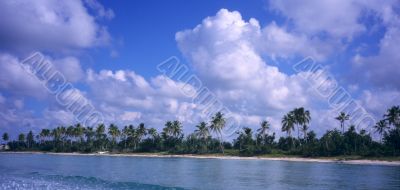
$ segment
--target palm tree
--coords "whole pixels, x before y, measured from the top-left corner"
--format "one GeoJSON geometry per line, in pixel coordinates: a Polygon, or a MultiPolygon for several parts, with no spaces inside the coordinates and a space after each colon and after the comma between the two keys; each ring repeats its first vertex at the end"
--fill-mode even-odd
{"type": "Polygon", "coordinates": [[[8,133],[4,133],[2,137],[3,140],[6,144],[9,139],[9,137],[8,133]]]}
{"type": "Polygon", "coordinates": [[[285,115],[282,119],[281,124],[282,122],[282,132],[286,132],[287,133],[289,137],[291,137],[291,133],[294,128],[295,119],[291,113],[289,111],[289,113],[285,115]]]}
{"type": "Polygon", "coordinates": [[[208,149],[208,137],[210,136],[210,132],[206,122],[201,122],[197,125],[196,126],[196,131],[195,129],[194,134],[197,138],[201,139],[201,142],[202,140],[205,146],[206,152],[208,149]]]}
{"type": "Polygon", "coordinates": [[[390,108],[389,108],[384,116],[385,120],[387,120],[389,125],[391,125],[397,128],[400,128],[400,106],[394,106],[390,108]]]}
{"type": "Polygon", "coordinates": [[[103,150],[104,148],[104,140],[106,135],[104,134],[105,132],[105,125],[103,124],[99,124],[96,129],[95,132],[96,140],[96,144],[100,146],[100,150],[103,150]]]}
{"type": "Polygon", "coordinates": [[[74,126],[70,125],[72,126],[67,127],[66,132],[66,136],[69,137],[70,144],[72,147],[73,139],[74,141],[76,136],[75,134],[75,130],[74,126]]]}
{"type": "Polygon", "coordinates": [[[307,123],[308,125],[311,119],[310,112],[302,107],[299,108],[295,108],[291,113],[292,114],[294,118],[294,122],[297,126],[298,132],[298,138],[300,138],[300,126],[302,126],[304,130],[303,129],[304,135],[306,137],[307,123]]]}
{"type": "Polygon", "coordinates": [[[63,126],[57,128],[59,131],[60,135],[60,139],[62,143],[62,148],[64,148],[64,143],[66,139],[67,134],[66,133],[66,128],[63,126]]]}
{"type": "Polygon", "coordinates": [[[335,119],[339,121],[340,121],[342,132],[343,134],[344,132],[344,124],[347,119],[348,121],[350,117],[351,116],[343,112],[341,112],[335,119]]]}
{"type": "Polygon", "coordinates": [[[127,146],[127,142],[129,135],[130,137],[130,130],[128,126],[124,126],[124,128],[122,130],[121,136],[124,142],[124,148],[125,150],[127,146]]]}
{"type": "Polygon", "coordinates": [[[116,125],[112,124],[111,123],[108,130],[109,130],[108,132],[112,139],[112,144],[114,145],[116,144],[116,140],[120,135],[120,131],[116,125]]]}
{"type": "Polygon", "coordinates": [[[147,129],[145,127],[144,123],[140,123],[136,130],[137,134],[138,143],[140,143],[140,141],[141,141],[143,137],[147,135],[147,129]]]}
{"type": "Polygon", "coordinates": [[[92,127],[88,127],[84,130],[85,138],[86,136],[86,141],[89,146],[92,146],[93,137],[95,136],[95,133],[92,127]]]}
{"type": "Polygon", "coordinates": [[[55,147],[57,142],[59,141],[61,137],[60,130],[58,128],[54,128],[53,130],[52,128],[51,135],[53,138],[53,146],[55,147]]]}
{"type": "Polygon", "coordinates": [[[25,134],[21,133],[20,135],[19,133],[18,140],[18,141],[22,143],[23,142],[25,141],[25,134]]]}
{"type": "Polygon", "coordinates": [[[168,136],[169,135],[171,135],[173,126],[173,123],[171,121],[167,121],[165,124],[165,128],[163,128],[163,133],[168,136]]]}
{"type": "Polygon", "coordinates": [[[138,141],[139,143],[138,136],[138,131],[133,125],[129,125],[128,128],[129,133],[128,134],[129,144],[133,144],[133,150],[136,150],[137,149],[138,141]]]}
{"type": "Polygon", "coordinates": [[[260,125],[261,125],[259,129],[257,129],[257,132],[262,135],[265,136],[270,128],[270,123],[268,121],[264,120],[265,121],[262,121],[260,125]]]}
{"type": "Polygon", "coordinates": [[[75,135],[79,140],[80,143],[84,142],[83,141],[83,137],[85,128],[83,127],[81,127],[83,126],[79,123],[75,125],[75,127],[74,131],[75,135]]]}
{"type": "Polygon", "coordinates": [[[380,134],[380,141],[382,144],[382,137],[383,135],[389,127],[388,128],[387,124],[385,120],[380,120],[379,123],[378,121],[374,127],[375,131],[376,132],[380,134]]]}
{"type": "Polygon", "coordinates": [[[182,125],[180,121],[176,120],[172,122],[171,134],[176,138],[179,138],[177,137],[181,136],[182,132],[182,125]]]}
{"type": "Polygon", "coordinates": [[[308,126],[307,125],[303,125],[303,127],[301,129],[304,135],[304,139],[307,139],[307,134],[308,126]]]}
{"type": "Polygon", "coordinates": [[[44,143],[42,142],[46,141],[47,137],[51,136],[50,135],[50,130],[48,129],[42,129],[39,135],[41,139],[41,143],[44,143]]]}
{"type": "Polygon", "coordinates": [[[158,134],[156,129],[154,128],[149,128],[147,133],[151,136],[153,143],[153,145],[155,141],[158,137],[158,134]]]}
{"type": "Polygon", "coordinates": [[[27,142],[27,147],[30,148],[32,147],[35,142],[34,141],[34,135],[32,131],[29,131],[27,135],[27,140],[26,138],[27,142]]]}
{"type": "Polygon", "coordinates": [[[261,128],[257,129],[258,134],[257,135],[256,146],[258,143],[260,139],[263,143],[265,139],[269,129],[270,129],[270,123],[266,120],[265,120],[261,122],[260,127],[261,128]]]}
{"type": "Polygon", "coordinates": [[[219,112],[218,112],[212,117],[211,122],[210,129],[215,133],[219,136],[220,142],[220,147],[222,151],[223,155],[224,153],[223,141],[222,136],[222,131],[225,126],[226,122],[223,113],[219,112]]]}
{"type": "Polygon", "coordinates": [[[207,139],[210,134],[209,129],[206,122],[202,122],[197,125],[196,126],[195,135],[199,138],[204,140],[207,139]]]}

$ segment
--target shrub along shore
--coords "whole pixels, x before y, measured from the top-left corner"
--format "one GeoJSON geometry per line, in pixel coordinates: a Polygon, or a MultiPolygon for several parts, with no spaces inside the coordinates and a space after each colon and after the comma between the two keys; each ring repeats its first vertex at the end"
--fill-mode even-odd
{"type": "Polygon", "coordinates": [[[129,125],[125,126],[121,129],[113,123],[107,127],[103,124],[93,127],[86,127],[79,124],[66,127],[62,126],[52,129],[42,129],[37,135],[30,131],[26,134],[19,134],[17,139],[10,141],[8,133],[3,133],[3,140],[9,145],[10,151],[26,151],[59,152],[67,153],[71,152],[90,153],[107,152],[116,154],[121,153],[154,153],[159,155],[174,154],[241,156],[282,157],[328,157],[349,159],[371,158],[378,159],[399,160],[400,152],[400,106],[393,106],[387,110],[383,118],[372,127],[379,136],[379,140],[373,140],[370,133],[362,129],[358,132],[353,125],[346,125],[351,116],[341,112],[336,118],[340,128],[329,130],[319,138],[309,125],[311,118],[310,112],[303,108],[296,108],[282,117],[282,129],[287,135],[278,139],[270,129],[270,122],[262,121],[259,128],[255,130],[245,127],[238,131],[235,139],[230,142],[224,141],[221,134],[226,124],[224,114],[220,112],[216,113],[208,122],[200,122],[193,133],[184,136],[181,121],[167,121],[162,131],[158,131],[154,128],[147,128],[143,122],[137,126],[129,125]],[[291,135],[297,132],[297,136],[291,135]]]}

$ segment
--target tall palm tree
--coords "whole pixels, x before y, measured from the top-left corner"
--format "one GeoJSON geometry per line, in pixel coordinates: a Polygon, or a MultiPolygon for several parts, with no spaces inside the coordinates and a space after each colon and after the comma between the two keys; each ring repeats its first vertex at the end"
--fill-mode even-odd
{"type": "Polygon", "coordinates": [[[384,116],[385,120],[387,120],[389,125],[391,125],[397,128],[400,128],[400,106],[392,106],[392,107],[388,109],[386,114],[384,116]]]}
{"type": "Polygon", "coordinates": [[[75,134],[75,129],[72,125],[68,127],[67,126],[66,133],[66,134],[70,141],[70,145],[72,146],[72,141],[75,140],[76,135],[75,134]]]}
{"type": "Polygon", "coordinates": [[[282,132],[286,132],[287,133],[289,137],[291,137],[291,133],[294,129],[295,119],[291,113],[286,114],[284,117],[283,117],[281,122],[282,124],[282,132]]]}
{"type": "Polygon", "coordinates": [[[171,134],[172,132],[173,125],[172,121],[167,121],[165,124],[165,128],[163,128],[163,133],[164,133],[168,136],[169,135],[173,135],[171,134]]]}
{"type": "Polygon", "coordinates": [[[92,143],[93,139],[94,135],[95,137],[95,133],[92,127],[87,127],[84,131],[84,136],[85,134],[87,144],[90,146],[92,146],[93,142],[92,143]]]}
{"type": "Polygon", "coordinates": [[[200,124],[196,125],[196,128],[195,133],[197,137],[204,140],[207,139],[210,134],[209,129],[206,122],[202,122],[200,123],[198,123],[200,124]]]}
{"type": "Polygon", "coordinates": [[[66,133],[67,129],[63,126],[56,128],[59,130],[61,143],[62,143],[62,148],[64,148],[66,137],[67,139],[67,135],[66,133]]]}
{"type": "Polygon", "coordinates": [[[131,146],[133,143],[133,150],[136,150],[137,149],[138,141],[139,141],[138,138],[138,132],[136,128],[132,125],[129,125],[128,128],[128,133],[129,131],[128,135],[129,143],[131,146]]]}
{"type": "Polygon", "coordinates": [[[224,153],[223,140],[222,135],[222,131],[225,126],[226,122],[223,113],[219,112],[218,112],[211,118],[211,122],[210,129],[215,133],[216,133],[220,140],[220,147],[222,151],[223,155],[224,153]]]}
{"type": "Polygon", "coordinates": [[[74,131],[75,135],[79,140],[80,143],[84,142],[83,141],[83,137],[85,128],[79,123],[75,125],[75,127],[74,131]]]}
{"type": "Polygon", "coordinates": [[[130,135],[130,130],[128,126],[124,126],[123,130],[122,128],[121,136],[124,142],[124,149],[128,148],[127,147],[127,144],[128,138],[130,135]]]}
{"type": "Polygon", "coordinates": [[[376,132],[380,134],[380,141],[382,144],[382,137],[383,135],[389,127],[388,128],[387,124],[385,120],[380,120],[379,123],[378,121],[374,127],[375,131],[376,132]]]}
{"type": "Polygon", "coordinates": [[[344,124],[347,119],[348,121],[350,117],[351,116],[343,112],[341,112],[335,119],[339,121],[340,121],[342,132],[343,134],[344,132],[344,124]]]}
{"type": "Polygon", "coordinates": [[[3,140],[6,144],[9,139],[9,137],[8,133],[4,133],[2,137],[3,140]]]}
{"type": "Polygon", "coordinates": [[[179,138],[177,137],[181,136],[182,132],[182,125],[180,121],[176,120],[172,122],[171,134],[176,138],[179,138]]]}
{"type": "Polygon", "coordinates": [[[158,138],[158,134],[156,129],[155,128],[151,128],[150,129],[149,128],[147,132],[151,137],[154,145],[155,140],[158,138]]]}
{"type": "Polygon", "coordinates": [[[34,141],[34,135],[32,131],[28,131],[30,132],[27,134],[26,142],[27,140],[27,147],[30,148],[32,147],[35,142],[34,141]]]}
{"type": "Polygon", "coordinates": [[[22,143],[25,141],[25,134],[21,133],[20,135],[19,133],[18,140],[21,144],[22,143]]]}
{"type": "Polygon", "coordinates": [[[298,138],[300,138],[300,131],[303,130],[299,127],[303,127],[304,136],[306,136],[307,129],[307,125],[308,125],[311,119],[311,116],[309,110],[306,110],[302,107],[298,108],[296,108],[290,113],[292,114],[294,118],[294,122],[297,126],[298,132],[298,138]],[[305,125],[306,127],[304,127],[305,125]]]}
{"type": "Polygon", "coordinates": [[[267,121],[265,120],[261,122],[260,127],[261,128],[257,129],[257,132],[262,135],[265,136],[270,128],[270,123],[267,121]]]}
{"type": "Polygon", "coordinates": [[[145,135],[147,135],[147,129],[145,127],[144,123],[140,123],[139,126],[138,125],[136,132],[137,130],[137,135],[138,143],[140,143],[140,142],[145,135]]]}
{"type": "Polygon", "coordinates": [[[116,143],[117,138],[120,136],[120,131],[116,125],[112,124],[110,124],[109,129],[109,131],[108,132],[112,139],[112,144],[115,145],[116,143]]]}
{"type": "Polygon", "coordinates": [[[307,138],[307,134],[308,126],[307,125],[303,125],[301,129],[303,133],[305,141],[307,138]]]}
{"type": "Polygon", "coordinates": [[[104,140],[106,135],[105,134],[105,125],[103,124],[99,124],[96,129],[95,131],[96,141],[99,146],[100,150],[103,150],[104,148],[104,140]]]}
{"type": "Polygon", "coordinates": [[[201,139],[201,142],[202,140],[205,146],[206,152],[208,148],[208,137],[210,136],[210,132],[206,122],[201,122],[197,125],[196,126],[196,131],[195,129],[194,134],[197,138],[201,139]]]}
{"type": "Polygon", "coordinates": [[[45,140],[46,142],[46,140],[50,135],[50,130],[48,129],[42,129],[39,135],[41,139],[41,142],[42,144],[45,140]]]}
{"type": "Polygon", "coordinates": [[[51,135],[53,138],[53,145],[54,149],[56,147],[56,143],[60,141],[61,135],[59,128],[54,128],[53,130],[52,128],[51,135]]]}

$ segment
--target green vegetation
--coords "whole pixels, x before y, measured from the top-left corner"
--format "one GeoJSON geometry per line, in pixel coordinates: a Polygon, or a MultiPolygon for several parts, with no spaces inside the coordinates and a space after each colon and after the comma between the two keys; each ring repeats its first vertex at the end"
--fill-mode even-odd
{"type": "MultiPolygon", "coordinates": [[[[223,113],[218,112],[211,118],[210,122],[200,122],[193,133],[185,136],[182,131],[183,125],[178,121],[167,121],[160,134],[155,128],[148,128],[142,123],[136,127],[132,125],[124,126],[121,131],[115,124],[110,124],[107,130],[105,124],[100,124],[95,128],[85,127],[80,124],[73,126],[65,127],[61,126],[53,129],[43,129],[36,137],[31,130],[26,134],[20,134],[17,140],[8,142],[11,151],[40,151],[63,152],[81,152],[86,153],[102,151],[107,151],[115,153],[150,153],[173,154],[200,154],[253,156],[272,157],[291,156],[314,157],[318,158],[331,157],[343,159],[391,157],[395,159],[400,155],[400,106],[394,106],[388,109],[383,119],[374,126],[375,131],[380,137],[379,142],[373,140],[370,134],[365,130],[356,131],[355,126],[350,125],[346,131],[345,121],[349,120],[350,116],[342,112],[336,118],[340,123],[340,129],[329,130],[318,139],[314,131],[309,131],[309,124],[311,120],[311,113],[303,108],[296,108],[285,115],[282,119],[282,131],[287,133],[286,137],[275,138],[275,133],[270,133],[270,122],[262,121],[255,133],[251,128],[245,127],[237,132],[237,137],[231,142],[222,141],[222,132],[226,124],[223,113]],[[292,136],[292,132],[297,130],[297,138],[292,136]]],[[[9,137],[6,132],[3,136],[3,141],[8,141],[9,137]]]]}

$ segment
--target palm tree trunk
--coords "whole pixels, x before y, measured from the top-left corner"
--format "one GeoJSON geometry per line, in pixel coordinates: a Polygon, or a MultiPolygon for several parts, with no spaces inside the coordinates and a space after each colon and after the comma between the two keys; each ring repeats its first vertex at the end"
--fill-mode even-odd
{"type": "Polygon", "coordinates": [[[220,147],[222,151],[222,154],[224,154],[224,149],[223,144],[222,133],[220,136],[220,147]]]}
{"type": "Polygon", "coordinates": [[[300,139],[300,127],[298,125],[297,129],[298,127],[298,139],[300,139]]]}
{"type": "Polygon", "coordinates": [[[345,123],[341,122],[342,134],[344,134],[344,124],[345,123]]]}

